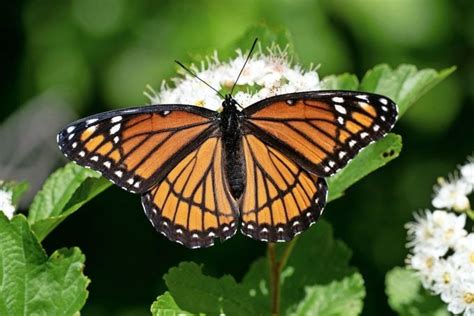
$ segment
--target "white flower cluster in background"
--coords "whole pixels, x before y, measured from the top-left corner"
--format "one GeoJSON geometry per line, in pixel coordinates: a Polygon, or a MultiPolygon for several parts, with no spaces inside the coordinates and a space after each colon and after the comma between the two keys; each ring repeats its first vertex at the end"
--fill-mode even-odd
{"type": "MultiPolygon", "coordinates": [[[[286,51],[273,47],[264,54],[261,50],[254,53],[243,70],[236,87],[241,89],[232,97],[244,108],[258,101],[268,97],[280,94],[304,91],[320,90],[320,82],[318,74],[312,67],[306,71],[300,66],[292,63],[288,57],[286,51]]],[[[215,111],[220,110],[223,100],[214,91],[186,72],[182,72],[180,76],[172,79],[173,84],[171,88],[165,81],[162,85],[160,91],[156,92],[153,88],[149,87],[145,94],[152,104],[189,104],[204,107],[215,111]]],[[[220,61],[216,53],[210,57],[198,67],[194,65],[190,67],[195,74],[214,88],[224,94],[229,93],[245,61],[246,57],[239,49],[235,58],[225,62],[220,61]]]]}
{"type": "Polygon", "coordinates": [[[464,211],[470,209],[470,204],[468,196],[473,190],[474,186],[474,158],[469,158],[467,163],[459,168],[460,176],[453,176],[448,180],[441,178],[438,180],[438,184],[435,188],[435,195],[432,202],[433,206],[436,208],[452,209],[456,211],[464,211]]]}
{"type": "Polygon", "coordinates": [[[471,158],[466,165],[460,167],[460,177],[453,177],[448,181],[441,179],[435,189],[435,196],[432,202],[435,208],[444,208],[445,210],[426,211],[415,215],[415,221],[406,225],[409,241],[407,245],[411,250],[406,263],[420,275],[423,286],[428,290],[440,296],[443,301],[448,304],[448,310],[453,313],[474,316],[474,233],[466,231],[466,214],[473,220],[474,216],[470,206],[468,195],[472,193],[474,182],[474,163],[471,158]],[[453,210],[464,213],[458,215],[448,211],[453,210]]]}
{"type": "Polygon", "coordinates": [[[0,211],[3,212],[10,220],[13,216],[15,211],[15,208],[12,201],[12,192],[3,190],[0,189],[0,211]]]}

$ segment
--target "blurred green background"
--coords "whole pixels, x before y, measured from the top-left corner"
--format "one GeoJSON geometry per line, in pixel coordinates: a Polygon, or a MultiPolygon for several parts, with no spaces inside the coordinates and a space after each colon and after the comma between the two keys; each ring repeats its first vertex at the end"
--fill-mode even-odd
{"type": "MultiPolygon", "coordinates": [[[[403,63],[438,69],[456,65],[458,70],[418,102],[394,130],[403,136],[404,146],[401,157],[362,181],[347,192],[346,196],[329,205],[324,215],[333,225],[336,236],[348,244],[354,253],[352,262],[364,275],[368,292],[364,309],[364,315],[391,314],[384,292],[384,274],[394,265],[403,265],[406,253],[404,223],[411,220],[413,211],[430,207],[432,186],[438,176],[446,176],[474,150],[474,50],[474,2],[467,0],[342,0],[180,1],[82,0],[68,1],[34,0],[3,2],[0,21],[3,43],[0,53],[2,58],[0,124],[10,127],[0,130],[1,141],[14,138],[19,140],[2,145],[0,177],[33,182],[33,192],[51,169],[65,163],[55,145],[54,133],[72,119],[106,110],[147,103],[142,93],[148,83],[158,89],[162,81],[176,73],[175,58],[186,62],[217,50],[228,57],[236,47],[234,43],[253,25],[262,24],[271,29],[287,30],[291,35],[298,61],[304,65],[320,64],[320,76],[349,72],[359,75],[378,63],[388,63],[393,66],[403,63]],[[35,124],[30,123],[32,118],[39,117],[54,106],[55,110],[35,124]],[[38,150],[46,152],[45,164],[38,163],[38,150]],[[19,143],[34,149],[16,152],[19,143]],[[40,132],[49,137],[35,138],[40,132]]],[[[65,222],[46,239],[45,246],[48,251],[63,247],[79,246],[87,256],[85,273],[92,279],[88,301],[82,315],[147,315],[151,302],[166,289],[161,277],[169,268],[186,259],[205,264],[205,272],[217,276],[227,273],[240,280],[254,258],[264,254],[265,245],[239,235],[223,244],[202,250],[188,250],[156,233],[144,215],[138,197],[114,187],[102,194],[65,222]]],[[[249,33],[248,44],[254,39],[249,33]]]]}

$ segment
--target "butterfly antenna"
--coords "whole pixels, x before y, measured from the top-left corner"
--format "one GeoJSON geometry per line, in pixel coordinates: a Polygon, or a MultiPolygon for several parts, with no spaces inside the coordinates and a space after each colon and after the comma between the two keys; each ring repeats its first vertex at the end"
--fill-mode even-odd
{"type": "Polygon", "coordinates": [[[258,38],[256,38],[253,43],[253,44],[245,61],[237,77],[231,90],[230,95],[234,94],[233,93],[233,91],[243,71],[247,63],[250,58],[258,40],[258,38]]]}
{"type": "Polygon", "coordinates": [[[186,71],[206,85],[218,94],[221,98],[225,99],[225,98],[219,91],[214,88],[209,84],[202,79],[198,77],[196,73],[195,73],[191,70],[188,68],[183,64],[177,60],[175,60],[176,63],[186,71]]]}

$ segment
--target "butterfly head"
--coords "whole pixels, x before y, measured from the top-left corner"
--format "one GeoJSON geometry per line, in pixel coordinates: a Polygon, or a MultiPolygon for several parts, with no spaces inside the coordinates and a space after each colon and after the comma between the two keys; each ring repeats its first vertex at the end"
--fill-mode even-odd
{"type": "Polygon", "coordinates": [[[231,94],[226,94],[224,100],[222,104],[223,108],[229,110],[236,110],[238,105],[237,101],[233,98],[231,94]]]}

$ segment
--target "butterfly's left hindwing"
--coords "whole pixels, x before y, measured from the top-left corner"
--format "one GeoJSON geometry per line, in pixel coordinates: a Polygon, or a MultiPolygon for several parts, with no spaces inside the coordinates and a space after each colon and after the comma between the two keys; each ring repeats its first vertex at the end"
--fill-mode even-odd
{"type": "Polygon", "coordinates": [[[61,150],[68,158],[83,166],[99,171],[105,177],[126,190],[136,193],[143,193],[147,191],[169,172],[169,170],[188,154],[192,150],[210,136],[218,127],[215,112],[209,110],[183,105],[157,105],[103,113],[80,120],[69,125],[58,134],[58,143],[61,150]]]}
{"type": "Polygon", "coordinates": [[[246,186],[240,202],[240,207],[242,219],[242,232],[254,239],[271,242],[291,240],[297,234],[305,230],[318,219],[322,212],[326,201],[327,193],[327,186],[325,180],[309,173],[277,149],[264,143],[254,135],[248,134],[243,137],[243,148],[246,170],[246,186]]]}

